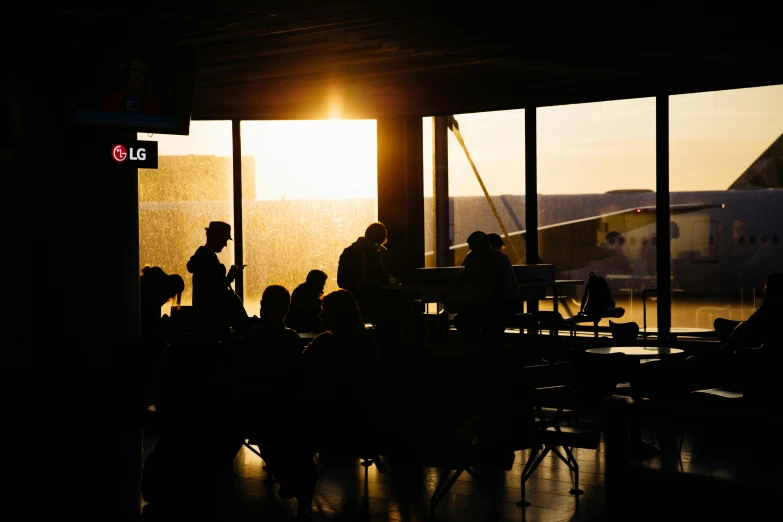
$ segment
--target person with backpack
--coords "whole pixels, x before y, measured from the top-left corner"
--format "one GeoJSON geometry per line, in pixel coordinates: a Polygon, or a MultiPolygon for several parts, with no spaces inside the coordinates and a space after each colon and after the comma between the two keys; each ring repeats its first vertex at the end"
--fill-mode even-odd
{"type": "Polygon", "coordinates": [[[344,249],[339,259],[337,278],[337,284],[342,289],[347,290],[353,294],[358,303],[362,314],[366,320],[373,322],[380,320],[390,311],[384,304],[382,293],[382,285],[400,283],[404,276],[384,245],[387,243],[387,229],[382,223],[377,222],[368,226],[363,237],[359,237],[354,243],[344,249]]]}

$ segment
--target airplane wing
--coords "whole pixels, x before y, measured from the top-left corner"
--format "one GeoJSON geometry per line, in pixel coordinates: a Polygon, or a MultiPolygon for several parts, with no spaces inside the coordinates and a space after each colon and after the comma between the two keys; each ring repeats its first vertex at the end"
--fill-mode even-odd
{"type": "MultiPolygon", "coordinates": [[[[610,256],[610,251],[603,244],[609,231],[624,234],[636,229],[655,223],[656,217],[656,210],[655,206],[633,208],[577,220],[539,227],[539,256],[542,263],[555,264],[557,271],[564,271],[582,267],[593,261],[600,260],[610,256]]],[[[674,216],[706,209],[723,208],[723,204],[676,204],[670,206],[670,215],[674,216]]],[[[512,259],[513,264],[524,264],[526,231],[510,232],[507,242],[512,241],[523,260],[512,259]]],[[[449,247],[454,253],[454,260],[456,265],[460,264],[469,250],[467,242],[449,247]]],[[[434,255],[430,251],[426,255],[434,255]]]]}

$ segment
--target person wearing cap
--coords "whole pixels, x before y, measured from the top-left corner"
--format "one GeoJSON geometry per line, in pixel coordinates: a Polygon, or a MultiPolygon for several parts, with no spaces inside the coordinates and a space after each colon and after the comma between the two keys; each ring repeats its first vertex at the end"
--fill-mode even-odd
{"type": "Polygon", "coordinates": [[[234,310],[239,308],[231,301],[239,299],[230,287],[242,269],[234,265],[227,271],[226,267],[219,261],[217,254],[227,246],[227,241],[232,240],[231,233],[231,226],[224,222],[213,220],[206,229],[206,244],[198,248],[187,264],[187,269],[193,276],[193,293],[192,302],[194,310],[202,319],[223,331],[227,331],[234,317],[234,310]]]}

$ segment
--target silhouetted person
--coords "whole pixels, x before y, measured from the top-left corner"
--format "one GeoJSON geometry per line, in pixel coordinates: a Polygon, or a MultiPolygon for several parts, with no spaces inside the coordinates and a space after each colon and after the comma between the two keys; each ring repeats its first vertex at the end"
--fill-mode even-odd
{"type": "Polygon", "coordinates": [[[324,452],[345,455],[353,455],[367,445],[372,436],[370,410],[375,404],[372,398],[373,388],[384,384],[376,382],[379,353],[373,335],[365,329],[363,319],[356,302],[349,291],[338,290],[325,296],[323,300],[322,324],[326,331],[315,338],[305,349],[302,356],[304,382],[302,393],[306,410],[316,414],[312,424],[327,423],[328,429],[314,430],[317,442],[324,452]],[[347,453],[339,453],[343,447],[347,453]]]}
{"type": "Polygon", "coordinates": [[[455,316],[454,323],[457,329],[471,339],[493,342],[501,340],[510,315],[522,310],[521,296],[515,273],[508,257],[498,250],[491,247],[487,236],[484,232],[476,231],[467,238],[470,251],[466,257],[464,267],[458,276],[458,284],[467,291],[471,301],[464,309],[455,316]]]}
{"type": "Polygon", "coordinates": [[[266,463],[280,485],[278,493],[282,498],[297,498],[301,512],[310,507],[316,476],[316,469],[313,461],[314,451],[306,437],[308,416],[302,417],[299,402],[299,366],[302,349],[301,340],[295,331],[286,327],[284,323],[291,301],[288,290],[278,285],[271,285],[264,290],[261,301],[261,317],[259,323],[248,335],[251,345],[257,347],[257,351],[250,356],[246,377],[249,382],[243,386],[246,396],[243,409],[252,442],[258,444],[266,463]]]}
{"type": "Polygon", "coordinates": [[[140,278],[140,315],[141,337],[157,336],[161,334],[161,308],[169,301],[178,308],[181,300],[181,294],[184,290],[184,281],[179,274],[167,274],[161,267],[145,265],[142,270],[140,278]]]}
{"type": "Polygon", "coordinates": [[[387,230],[382,223],[377,222],[370,225],[366,230],[365,234],[344,250],[339,259],[337,281],[339,287],[352,293],[358,304],[362,314],[365,319],[376,324],[378,334],[383,336],[397,330],[400,310],[402,304],[397,294],[384,293],[381,286],[402,282],[403,274],[394,261],[385,246],[387,242],[387,230]]]}
{"type": "Polygon", "coordinates": [[[773,273],[768,276],[764,289],[765,299],[761,306],[745,321],[736,326],[718,352],[692,355],[683,360],[663,360],[642,365],[636,381],[632,384],[640,395],[655,398],[671,399],[679,398],[693,390],[737,385],[743,389],[744,397],[755,398],[766,395],[772,390],[776,390],[780,364],[783,360],[779,330],[779,322],[783,316],[783,273],[773,273]]]}
{"type": "Polygon", "coordinates": [[[230,286],[242,270],[234,264],[227,273],[226,267],[219,260],[216,254],[223,250],[231,239],[231,228],[229,224],[213,220],[206,229],[206,244],[198,248],[187,264],[187,269],[193,276],[193,309],[203,328],[211,334],[225,335],[229,333],[230,327],[238,327],[247,317],[242,302],[230,286]]]}
{"type": "Polygon", "coordinates": [[[498,233],[494,233],[487,234],[489,241],[491,247],[501,251],[503,251],[505,247],[505,243],[503,239],[498,233]]]}
{"type": "MultiPolygon", "coordinates": [[[[323,308],[321,316],[322,324],[325,331],[308,344],[303,353],[303,361],[318,371],[318,362],[339,360],[348,363],[358,363],[372,365],[377,361],[379,354],[373,335],[365,327],[363,319],[353,295],[345,290],[337,290],[323,297],[323,308]]],[[[325,376],[331,380],[332,376],[325,376]]]]}
{"type": "Polygon", "coordinates": [[[322,298],[325,284],[328,277],[322,270],[311,270],[308,274],[305,282],[296,287],[291,297],[290,309],[286,318],[286,326],[298,332],[323,332],[320,316],[322,305],[322,298]]]}
{"type": "Polygon", "coordinates": [[[167,327],[161,316],[161,307],[171,300],[173,306],[179,307],[184,286],[183,278],[177,274],[167,274],[161,267],[145,265],[142,270],[140,278],[140,330],[144,348],[144,363],[147,394],[146,398],[147,404],[155,404],[158,392],[158,382],[165,346],[165,336],[167,332],[167,327]]]}

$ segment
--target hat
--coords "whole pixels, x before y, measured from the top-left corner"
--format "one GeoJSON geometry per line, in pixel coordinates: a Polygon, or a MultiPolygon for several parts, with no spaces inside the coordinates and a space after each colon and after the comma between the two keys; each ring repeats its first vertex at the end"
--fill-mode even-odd
{"type": "Polygon", "coordinates": [[[224,222],[218,221],[211,221],[208,228],[205,228],[206,231],[215,233],[222,237],[225,237],[230,240],[233,240],[231,236],[231,225],[224,222]]]}

